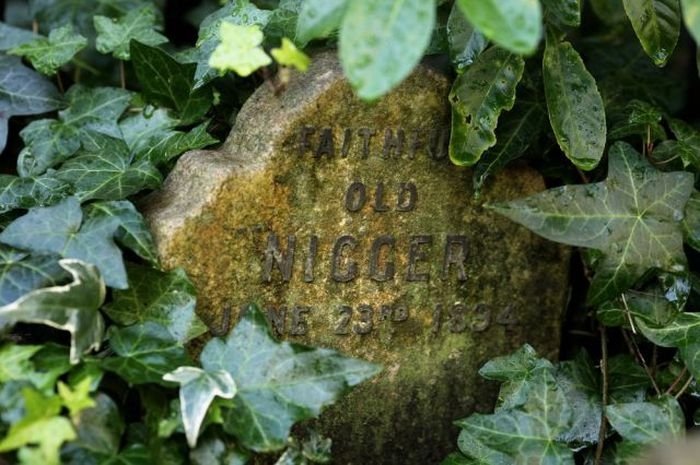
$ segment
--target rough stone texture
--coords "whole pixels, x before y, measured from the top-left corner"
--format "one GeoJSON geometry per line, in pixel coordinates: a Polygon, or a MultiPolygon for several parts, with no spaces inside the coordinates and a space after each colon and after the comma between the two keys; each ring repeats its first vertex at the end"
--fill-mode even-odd
{"type": "Polygon", "coordinates": [[[324,413],[316,425],[333,438],[335,464],[436,464],[456,446],[457,429],[451,422],[474,411],[491,409],[496,387],[481,380],[476,371],[488,359],[514,350],[527,340],[545,356],[556,357],[567,284],[568,251],[482,208],[483,203],[521,197],[543,189],[543,181],[535,171],[521,167],[505,171],[488,186],[479,202],[473,199],[470,171],[453,166],[446,155],[446,130],[449,126],[448,78],[424,65],[390,95],[370,105],[355,99],[333,54],[318,55],[308,73],[294,76],[285,91],[276,97],[268,86],[262,86],[241,109],[231,135],[219,151],[195,151],[182,157],[163,188],[145,207],[164,265],[184,267],[199,288],[198,314],[211,326],[219,328],[226,323],[224,307],[233,308],[232,323],[240,306],[252,300],[271,310],[281,336],[305,343],[335,348],[350,355],[382,363],[386,370],[324,413]],[[294,261],[288,282],[268,243],[271,233],[277,235],[281,262],[289,258],[288,235],[295,235],[294,261]],[[356,181],[366,186],[366,204],[355,213],[346,207],[346,191],[356,181]],[[384,151],[386,130],[395,138],[401,128],[404,132],[403,150],[384,151]],[[340,246],[333,280],[333,249],[339,236],[354,236],[356,246],[340,246]],[[413,211],[397,211],[397,206],[410,207],[410,196],[400,183],[414,183],[417,195],[413,211]],[[372,280],[371,245],[381,235],[394,245],[378,245],[372,280]],[[383,183],[383,201],[390,211],[375,212],[378,183],[383,183]],[[376,131],[364,157],[362,127],[376,131]],[[456,239],[447,247],[449,267],[445,273],[445,250],[449,235],[466,237],[466,248],[456,239]],[[408,279],[412,255],[414,279],[429,273],[427,282],[408,279]],[[309,254],[311,236],[318,236],[317,253],[309,254]],[[357,277],[341,283],[355,263],[357,277]],[[432,244],[420,243],[420,236],[430,236],[432,244]],[[308,262],[313,261],[313,282],[308,272],[308,262]],[[345,129],[353,133],[346,144],[345,129]],[[266,260],[271,266],[267,283],[266,260]],[[393,262],[394,275],[387,271],[393,262]]]}

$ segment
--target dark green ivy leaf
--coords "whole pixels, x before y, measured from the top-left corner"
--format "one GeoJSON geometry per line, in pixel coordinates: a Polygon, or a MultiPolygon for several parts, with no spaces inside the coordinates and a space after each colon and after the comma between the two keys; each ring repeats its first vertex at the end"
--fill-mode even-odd
{"type": "Polygon", "coordinates": [[[67,196],[71,187],[62,181],[51,176],[29,177],[22,178],[17,176],[0,174],[0,213],[4,213],[16,209],[27,209],[39,206],[51,205],[61,200],[67,196]]]}
{"type": "Polygon", "coordinates": [[[208,371],[226,370],[237,384],[238,392],[232,401],[233,408],[224,411],[224,428],[228,432],[235,435],[242,445],[256,451],[274,451],[283,448],[292,426],[295,422],[317,416],[323,407],[332,403],[340,395],[378,372],[376,365],[342,356],[334,351],[326,349],[314,349],[287,342],[277,342],[273,337],[264,315],[256,306],[249,306],[240,321],[225,340],[213,339],[206,345],[201,355],[202,367],[208,371]]]}
{"type": "Polygon", "coordinates": [[[457,0],[457,4],[471,23],[488,38],[497,44],[517,54],[530,54],[535,51],[542,35],[542,13],[539,1],[525,0],[457,0]]]}
{"type": "Polygon", "coordinates": [[[208,122],[203,123],[187,131],[180,131],[175,129],[182,124],[179,120],[172,118],[165,109],[158,109],[147,115],[143,112],[120,121],[120,126],[124,139],[132,153],[139,159],[146,159],[158,166],[163,165],[186,151],[203,148],[219,142],[206,131],[208,122]]]}
{"type": "Polygon", "coordinates": [[[196,64],[181,64],[168,54],[158,48],[149,46],[136,41],[131,41],[131,52],[133,56],[134,69],[147,99],[153,102],[176,110],[183,125],[201,119],[211,106],[213,99],[210,87],[200,87],[194,90],[196,64]]]}
{"type": "Polygon", "coordinates": [[[559,28],[567,26],[570,27],[579,27],[581,20],[581,0],[542,0],[544,12],[545,21],[559,28]]]}
{"type": "Polygon", "coordinates": [[[29,292],[19,299],[0,308],[0,328],[7,328],[19,322],[42,324],[71,332],[71,344],[70,357],[71,363],[78,363],[83,353],[93,349],[99,348],[104,330],[104,322],[99,311],[105,297],[105,287],[96,267],[78,260],[65,259],[58,262],[72,277],[70,284],[43,288],[29,292]]]}
{"type": "Polygon", "coordinates": [[[658,268],[672,272],[683,271],[686,261],[682,246],[681,222],[685,206],[693,189],[693,175],[687,172],[662,173],[656,170],[628,144],[619,142],[610,149],[608,179],[596,184],[562,186],[527,198],[493,207],[497,211],[548,239],[576,246],[597,249],[603,253],[603,259],[599,262],[588,296],[588,302],[593,305],[612,299],[628,288],[650,268],[658,268]]]}
{"type": "Polygon", "coordinates": [[[644,50],[657,66],[664,66],[674,51],[680,33],[681,11],[679,0],[623,0],[624,9],[644,50]]]}
{"type": "Polygon", "coordinates": [[[95,133],[114,138],[120,138],[121,134],[117,121],[128,105],[132,95],[129,91],[107,87],[88,88],[81,85],[74,85],[65,93],[70,105],[66,110],[59,112],[58,120],[46,119],[32,122],[20,132],[26,146],[20,154],[17,165],[18,172],[22,177],[42,175],[48,168],[53,167],[75,154],[82,145],[94,145],[95,133]]]}
{"type": "Polygon", "coordinates": [[[666,395],[654,401],[627,403],[610,405],[606,407],[606,416],[613,427],[625,440],[639,444],[652,444],[683,437],[685,432],[685,421],[683,413],[677,400],[671,396],[666,395]]]}
{"type": "Polygon", "coordinates": [[[102,218],[88,218],[84,223],[79,201],[74,197],[70,197],[55,206],[30,209],[28,213],[11,223],[0,235],[0,242],[16,247],[40,253],[54,253],[69,258],[74,258],[95,264],[99,269],[107,285],[123,290],[127,285],[126,274],[120,250],[113,242],[113,237],[120,223],[116,217],[102,218]]]}
{"type": "Polygon", "coordinates": [[[96,49],[102,53],[112,53],[114,57],[123,60],[131,59],[130,48],[130,42],[134,40],[147,45],[155,46],[167,42],[167,38],[156,30],[161,28],[155,23],[157,19],[154,5],[148,5],[142,8],[129,11],[125,16],[118,18],[111,18],[99,15],[94,17],[94,25],[97,32],[96,49]]]}
{"type": "Polygon", "coordinates": [[[298,19],[305,0],[279,0],[276,6],[272,11],[269,20],[264,28],[264,34],[267,46],[279,43],[283,37],[291,38],[295,37],[298,19]]]}
{"type": "MultiPolygon", "coordinates": [[[[108,458],[118,454],[121,438],[125,428],[124,421],[121,416],[118,407],[112,399],[101,391],[95,398],[95,406],[81,411],[76,418],[77,439],[66,446],[64,453],[67,458],[66,462],[70,465],[103,465],[108,458]]],[[[116,464],[120,462],[111,462],[116,464]]]]}
{"type": "Polygon", "coordinates": [[[696,377],[700,377],[700,314],[696,313],[684,312],[677,315],[677,317],[669,323],[662,325],[647,324],[644,320],[638,319],[635,322],[644,336],[655,344],[664,347],[671,347],[678,348],[680,356],[691,374],[696,377]]]}
{"type": "Polygon", "coordinates": [[[696,191],[693,191],[686,205],[684,218],[682,223],[685,240],[690,246],[697,250],[700,250],[700,192],[696,191]]]}
{"type": "Polygon", "coordinates": [[[430,41],[435,22],[435,7],[434,0],[379,0],[371,2],[350,1],[341,25],[339,41],[339,54],[341,63],[347,77],[359,96],[366,100],[374,100],[385,94],[405,78],[420,60],[430,41]]]}
{"type": "Polygon", "coordinates": [[[183,345],[175,339],[165,327],[153,322],[146,322],[123,328],[112,326],[108,332],[109,345],[116,355],[103,360],[102,368],[114,372],[131,384],[157,383],[164,384],[163,375],[174,370],[178,367],[191,364],[183,345]]]}
{"type": "Polygon", "coordinates": [[[56,178],[71,185],[74,193],[82,202],[95,199],[100,200],[121,200],[146,189],[154,189],[160,186],[163,178],[159,170],[147,159],[135,160],[123,140],[97,134],[94,134],[94,145],[87,146],[76,156],[63,163],[60,168],[55,174],[56,178]]]}
{"type": "Polygon", "coordinates": [[[117,323],[123,325],[128,325],[150,321],[156,322],[167,329],[175,340],[184,343],[206,332],[207,328],[195,314],[196,294],[195,288],[182,269],[178,269],[168,272],[162,272],[152,268],[133,265],[128,265],[129,289],[122,291],[115,291],[113,295],[113,301],[104,308],[105,313],[117,323]]]}
{"type": "Polygon", "coordinates": [[[342,19],[348,4],[348,0],[308,0],[302,3],[296,26],[295,40],[302,46],[314,39],[324,38],[328,37],[340,27],[342,19]]]}
{"type": "Polygon", "coordinates": [[[0,54],[0,154],[4,149],[6,144],[8,119],[13,116],[38,114],[54,110],[62,106],[62,98],[52,83],[36,72],[22,65],[20,59],[0,54]]]}
{"type": "Polygon", "coordinates": [[[69,24],[57,29],[52,30],[47,38],[41,37],[35,39],[30,42],[24,43],[10,50],[9,53],[27,58],[36,70],[45,75],[52,75],[56,73],[59,68],[71,60],[75,54],[84,48],[87,44],[87,39],[74,31],[72,25],[69,24]]]}
{"type": "Polygon", "coordinates": [[[497,47],[492,47],[480,55],[454,83],[450,95],[452,106],[452,129],[449,150],[451,161],[458,165],[470,166],[476,163],[485,151],[496,143],[495,131],[501,111],[512,109],[515,99],[516,89],[524,70],[524,61],[522,57],[497,47]]]}
{"type": "Polygon", "coordinates": [[[0,22],[0,51],[3,51],[11,49],[25,43],[33,41],[37,36],[28,30],[15,27],[2,22],[0,22]]]}
{"type": "Polygon", "coordinates": [[[652,143],[658,140],[664,140],[666,137],[666,133],[661,123],[663,115],[662,110],[655,106],[646,102],[638,100],[632,100],[625,108],[624,113],[625,115],[623,119],[615,124],[608,134],[608,138],[611,140],[621,139],[632,135],[641,136],[645,142],[649,139],[652,143]]]}
{"type": "Polygon", "coordinates": [[[597,166],[603,155],[606,139],[606,125],[605,112],[601,95],[598,91],[595,80],[588,71],[576,50],[567,42],[559,42],[551,34],[547,40],[543,61],[543,75],[545,92],[550,122],[558,143],[565,155],[578,167],[584,170],[590,170],[597,166]]]}
{"type": "Polygon", "coordinates": [[[14,249],[5,245],[0,245],[0,305],[5,305],[16,300],[30,291],[44,287],[55,285],[64,280],[69,276],[58,264],[59,256],[55,255],[34,255],[14,249]]]}
{"type": "Polygon", "coordinates": [[[487,48],[488,41],[466,18],[457,4],[454,4],[447,21],[447,36],[449,43],[449,51],[451,60],[458,74],[462,72],[475,61],[478,56],[487,48]]]}

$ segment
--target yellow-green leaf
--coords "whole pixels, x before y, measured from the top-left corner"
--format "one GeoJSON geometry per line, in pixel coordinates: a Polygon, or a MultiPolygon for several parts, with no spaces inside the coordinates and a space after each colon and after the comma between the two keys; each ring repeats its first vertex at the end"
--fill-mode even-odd
{"type": "Polygon", "coordinates": [[[293,67],[302,72],[306,71],[311,61],[309,57],[297,48],[292,41],[285,37],[282,40],[281,47],[272,49],[270,53],[277,62],[282,66],[293,67]]]}
{"type": "Polygon", "coordinates": [[[272,61],[262,48],[263,34],[259,26],[241,26],[227,22],[222,22],[219,31],[221,42],[216,48],[209,59],[210,66],[221,71],[231,70],[243,77],[247,76],[263,66],[269,65],[272,61]]]}

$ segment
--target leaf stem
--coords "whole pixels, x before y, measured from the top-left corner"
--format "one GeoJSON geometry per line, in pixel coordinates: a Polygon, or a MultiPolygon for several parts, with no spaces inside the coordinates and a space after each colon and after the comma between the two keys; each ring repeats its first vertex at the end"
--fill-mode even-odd
{"type": "Polygon", "coordinates": [[[607,338],[606,329],[604,325],[600,325],[599,329],[601,338],[601,362],[600,367],[602,375],[602,402],[601,423],[599,433],[598,442],[595,455],[595,465],[600,465],[601,462],[607,428],[606,411],[606,406],[608,402],[608,361],[607,338]]]}
{"type": "Polygon", "coordinates": [[[639,363],[641,364],[649,378],[657,396],[661,396],[661,391],[658,386],[639,347],[633,337],[630,337],[624,329],[621,331],[630,350],[639,363]]]}
{"type": "Polygon", "coordinates": [[[84,69],[89,72],[95,75],[99,75],[100,71],[89,64],[83,61],[76,57],[73,57],[72,62],[79,68],[84,69]]]}
{"type": "Polygon", "coordinates": [[[692,375],[691,375],[679,392],[674,396],[676,400],[680,398],[685,392],[689,387],[694,378],[692,375]]]}
{"type": "Polygon", "coordinates": [[[64,87],[60,73],[60,71],[57,71],[56,75],[57,85],[59,89],[62,94],[65,93],[64,87]]]}
{"type": "Polygon", "coordinates": [[[38,34],[39,28],[39,26],[38,21],[34,20],[32,22],[32,31],[34,34],[38,34]]]}
{"type": "Polygon", "coordinates": [[[687,367],[684,367],[680,374],[679,374],[669,388],[665,391],[664,395],[669,395],[672,393],[683,378],[687,372],[687,367]]]}
{"type": "Polygon", "coordinates": [[[122,89],[126,89],[125,75],[125,70],[124,61],[120,59],[119,63],[120,71],[120,79],[121,87],[122,89]]]}

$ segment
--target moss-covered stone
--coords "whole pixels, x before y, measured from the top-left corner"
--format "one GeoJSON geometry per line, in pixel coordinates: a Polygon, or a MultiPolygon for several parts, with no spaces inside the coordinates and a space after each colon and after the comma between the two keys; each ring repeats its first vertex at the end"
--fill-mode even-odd
{"type": "Polygon", "coordinates": [[[448,78],[426,65],[419,67],[401,86],[380,101],[368,105],[354,97],[333,54],[321,54],[306,74],[294,76],[285,91],[277,95],[265,84],[246,102],[228,139],[219,151],[195,151],[182,157],[163,188],[145,207],[165,267],[183,266],[199,289],[198,312],[208,325],[219,329],[235,321],[238,307],[253,300],[266,309],[280,336],[304,343],[335,348],[347,354],[381,363],[385,371],[324,413],[316,425],[333,438],[336,464],[434,464],[455,446],[457,431],[451,421],[492,406],[496,387],[481,381],[476,371],[487,359],[512,351],[526,341],[550,357],[556,357],[566,290],[569,252],[482,208],[483,203],[521,197],[543,189],[542,178],[526,167],[510,169],[495,178],[477,202],[472,196],[471,171],[451,165],[446,152],[449,125],[448,78]]]}

